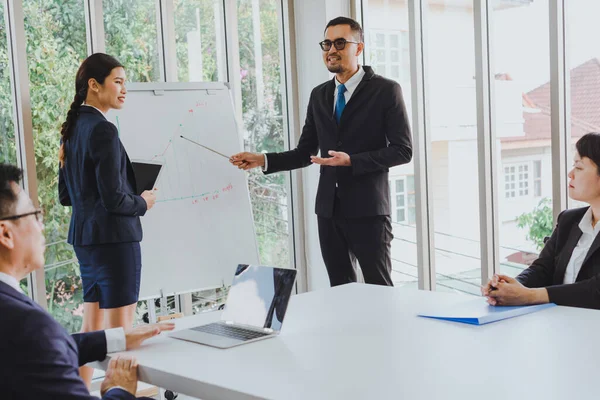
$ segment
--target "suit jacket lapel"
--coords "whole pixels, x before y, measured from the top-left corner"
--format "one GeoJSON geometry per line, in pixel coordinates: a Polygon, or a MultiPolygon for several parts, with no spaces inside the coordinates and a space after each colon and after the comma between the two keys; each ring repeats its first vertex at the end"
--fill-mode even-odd
{"type": "Polygon", "coordinates": [[[361,81],[357,86],[346,106],[342,115],[342,119],[344,115],[344,114],[348,114],[353,113],[353,109],[357,108],[360,104],[360,102],[361,98],[357,96],[362,88],[363,89],[368,83],[364,76],[361,81]]]}
{"type": "Polygon", "coordinates": [[[356,88],[345,107],[342,117],[343,119],[344,114],[349,115],[347,114],[353,113],[353,110],[360,106],[361,99],[358,95],[362,89],[367,86],[370,80],[374,75],[373,71],[367,66],[362,66],[365,73],[356,88]]]}
{"type": "Polygon", "coordinates": [[[586,263],[589,259],[600,247],[600,234],[597,234],[591,246],[586,255],[581,267],[580,272],[584,269],[586,263]]]}
{"type": "Polygon", "coordinates": [[[39,310],[45,313],[48,312],[26,295],[7,284],[3,282],[0,282],[0,293],[13,298],[16,300],[29,305],[31,307],[39,310]]]}
{"type": "Polygon", "coordinates": [[[564,247],[561,252],[557,265],[554,280],[554,284],[562,284],[567,266],[573,252],[582,234],[582,233],[577,222],[571,229],[568,239],[564,247]]]}
{"type": "Polygon", "coordinates": [[[332,119],[335,123],[335,118],[334,99],[334,94],[336,86],[335,81],[335,76],[329,83],[326,87],[325,94],[325,102],[326,110],[329,114],[331,121],[332,119]]]}

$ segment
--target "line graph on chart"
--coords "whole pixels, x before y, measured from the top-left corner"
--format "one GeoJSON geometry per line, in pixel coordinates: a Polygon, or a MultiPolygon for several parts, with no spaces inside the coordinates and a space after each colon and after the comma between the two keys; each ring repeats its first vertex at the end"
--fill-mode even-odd
{"type": "MultiPolygon", "coordinates": [[[[231,180],[220,178],[211,179],[215,168],[232,168],[225,159],[185,140],[181,136],[200,142],[210,142],[208,133],[202,131],[195,108],[206,107],[206,102],[195,102],[195,106],[187,109],[184,116],[171,132],[163,146],[153,154],[144,154],[144,160],[157,161],[163,165],[161,173],[157,182],[157,203],[169,203],[187,201],[199,205],[218,200],[229,194],[234,188],[231,180]]],[[[118,118],[116,123],[120,125],[118,118]]]]}

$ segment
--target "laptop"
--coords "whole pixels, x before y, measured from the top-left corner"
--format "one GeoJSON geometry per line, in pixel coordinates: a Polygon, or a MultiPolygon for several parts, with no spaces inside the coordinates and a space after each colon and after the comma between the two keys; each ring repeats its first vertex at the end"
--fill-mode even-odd
{"type": "Polygon", "coordinates": [[[244,264],[240,264],[237,268],[229,291],[221,321],[171,333],[170,336],[174,338],[220,348],[228,348],[268,338],[274,337],[280,333],[287,308],[294,285],[296,270],[244,264]]]}

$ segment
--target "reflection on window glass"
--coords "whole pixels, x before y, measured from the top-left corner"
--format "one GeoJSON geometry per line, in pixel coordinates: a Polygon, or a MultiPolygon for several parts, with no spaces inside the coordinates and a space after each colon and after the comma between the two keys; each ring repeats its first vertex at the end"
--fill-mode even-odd
{"type": "Polygon", "coordinates": [[[48,309],[55,319],[72,333],[81,330],[83,302],[79,269],[71,247],[66,242],[70,217],[70,208],[63,207],[58,203],[57,188],[58,155],[60,128],[74,95],[74,78],[79,65],[86,56],[86,37],[83,1],[60,1],[33,0],[23,2],[27,43],[27,59],[29,71],[34,140],[39,200],[45,214],[45,234],[47,246],[45,256],[46,297],[48,302],[48,309]]]}
{"type": "Polygon", "coordinates": [[[0,162],[16,164],[16,152],[14,131],[13,118],[13,102],[10,84],[10,72],[8,56],[8,52],[7,33],[5,28],[4,9],[4,3],[0,3],[0,100],[0,128],[2,133],[0,136],[0,162]]]}
{"type": "MultiPolygon", "coordinates": [[[[282,69],[284,62],[281,52],[283,37],[281,31],[281,13],[276,0],[238,0],[238,29],[241,71],[242,105],[244,146],[248,151],[269,152],[282,151],[286,149],[287,129],[284,118],[284,105],[282,97],[282,69]]],[[[289,230],[291,226],[288,222],[288,173],[266,175],[254,170],[249,176],[250,191],[261,262],[268,265],[285,266],[290,265],[289,246],[289,230]]]]}
{"type": "MultiPolygon", "coordinates": [[[[383,0],[363,1],[365,33],[365,64],[371,66],[377,74],[396,81],[400,84],[408,115],[412,115],[411,106],[410,60],[408,36],[408,4],[406,0],[392,1],[383,0]]],[[[392,259],[392,278],[395,286],[401,286],[416,288],[418,284],[418,278],[415,216],[414,166],[412,162],[407,164],[391,168],[389,173],[390,185],[390,199],[392,226],[394,237],[391,247],[392,259]]]]}
{"type": "MultiPolygon", "coordinates": [[[[600,132],[600,114],[598,110],[600,106],[600,50],[593,39],[599,36],[598,23],[594,18],[600,11],[600,2],[567,1],[565,4],[567,20],[567,40],[568,64],[570,75],[571,139],[567,143],[570,149],[567,159],[568,170],[572,169],[573,157],[576,150],[575,145],[581,136],[590,132],[600,132]]],[[[568,208],[588,207],[587,203],[569,199],[568,208]]]]}
{"type": "Polygon", "coordinates": [[[225,58],[224,41],[222,36],[223,28],[223,2],[216,0],[174,0],[178,77],[179,81],[227,81],[225,58]]]}
{"type": "MultiPolygon", "coordinates": [[[[4,11],[4,2],[0,3],[0,133],[0,162],[5,163],[16,164],[16,148],[14,127],[13,120],[13,101],[10,83],[10,75],[11,71],[9,66],[8,51],[7,34],[5,26],[4,11]]],[[[25,277],[20,283],[21,287],[26,294],[29,295],[28,281],[25,277]]]]}
{"type": "MultiPolygon", "coordinates": [[[[286,140],[288,134],[283,95],[283,73],[284,61],[282,52],[283,36],[281,29],[281,11],[278,0],[237,0],[237,8],[240,67],[240,75],[232,77],[241,89],[242,124],[239,128],[244,140],[244,146],[247,151],[262,152],[277,152],[285,150],[289,147],[286,140]]],[[[290,233],[291,225],[288,220],[288,199],[289,173],[265,175],[257,171],[251,171],[248,177],[260,262],[265,265],[284,267],[290,266],[290,233]]],[[[193,312],[221,307],[226,299],[228,287],[215,290],[193,293],[193,312]]]]}
{"type": "Polygon", "coordinates": [[[474,33],[473,1],[463,1],[450,8],[436,0],[429,0],[428,5],[426,30],[427,41],[426,46],[427,58],[431,137],[430,173],[432,186],[436,281],[436,290],[479,295],[481,278],[478,163],[474,33]]]}
{"type": "Polygon", "coordinates": [[[493,51],[495,63],[495,106],[497,141],[501,164],[498,184],[500,261],[500,272],[515,277],[534,260],[543,245],[543,238],[550,235],[552,228],[552,184],[550,88],[549,49],[549,0],[540,0],[534,2],[518,4],[494,9],[494,22],[493,51]],[[529,40],[523,41],[524,34],[529,40]]]}
{"type": "Polygon", "coordinates": [[[160,80],[157,31],[156,0],[103,0],[103,7],[106,42],[106,52],[115,57],[125,66],[128,82],[151,82],[160,80]]]}

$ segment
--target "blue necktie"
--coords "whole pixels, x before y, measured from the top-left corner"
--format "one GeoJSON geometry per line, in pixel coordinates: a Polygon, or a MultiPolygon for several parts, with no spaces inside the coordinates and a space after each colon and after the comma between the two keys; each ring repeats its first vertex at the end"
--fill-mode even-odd
{"type": "Polygon", "coordinates": [[[336,119],[338,123],[339,124],[341,117],[341,116],[346,105],[346,102],[344,94],[347,90],[344,84],[340,84],[338,87],[337,97],[335,110],[336,118],[336,119]]]}

